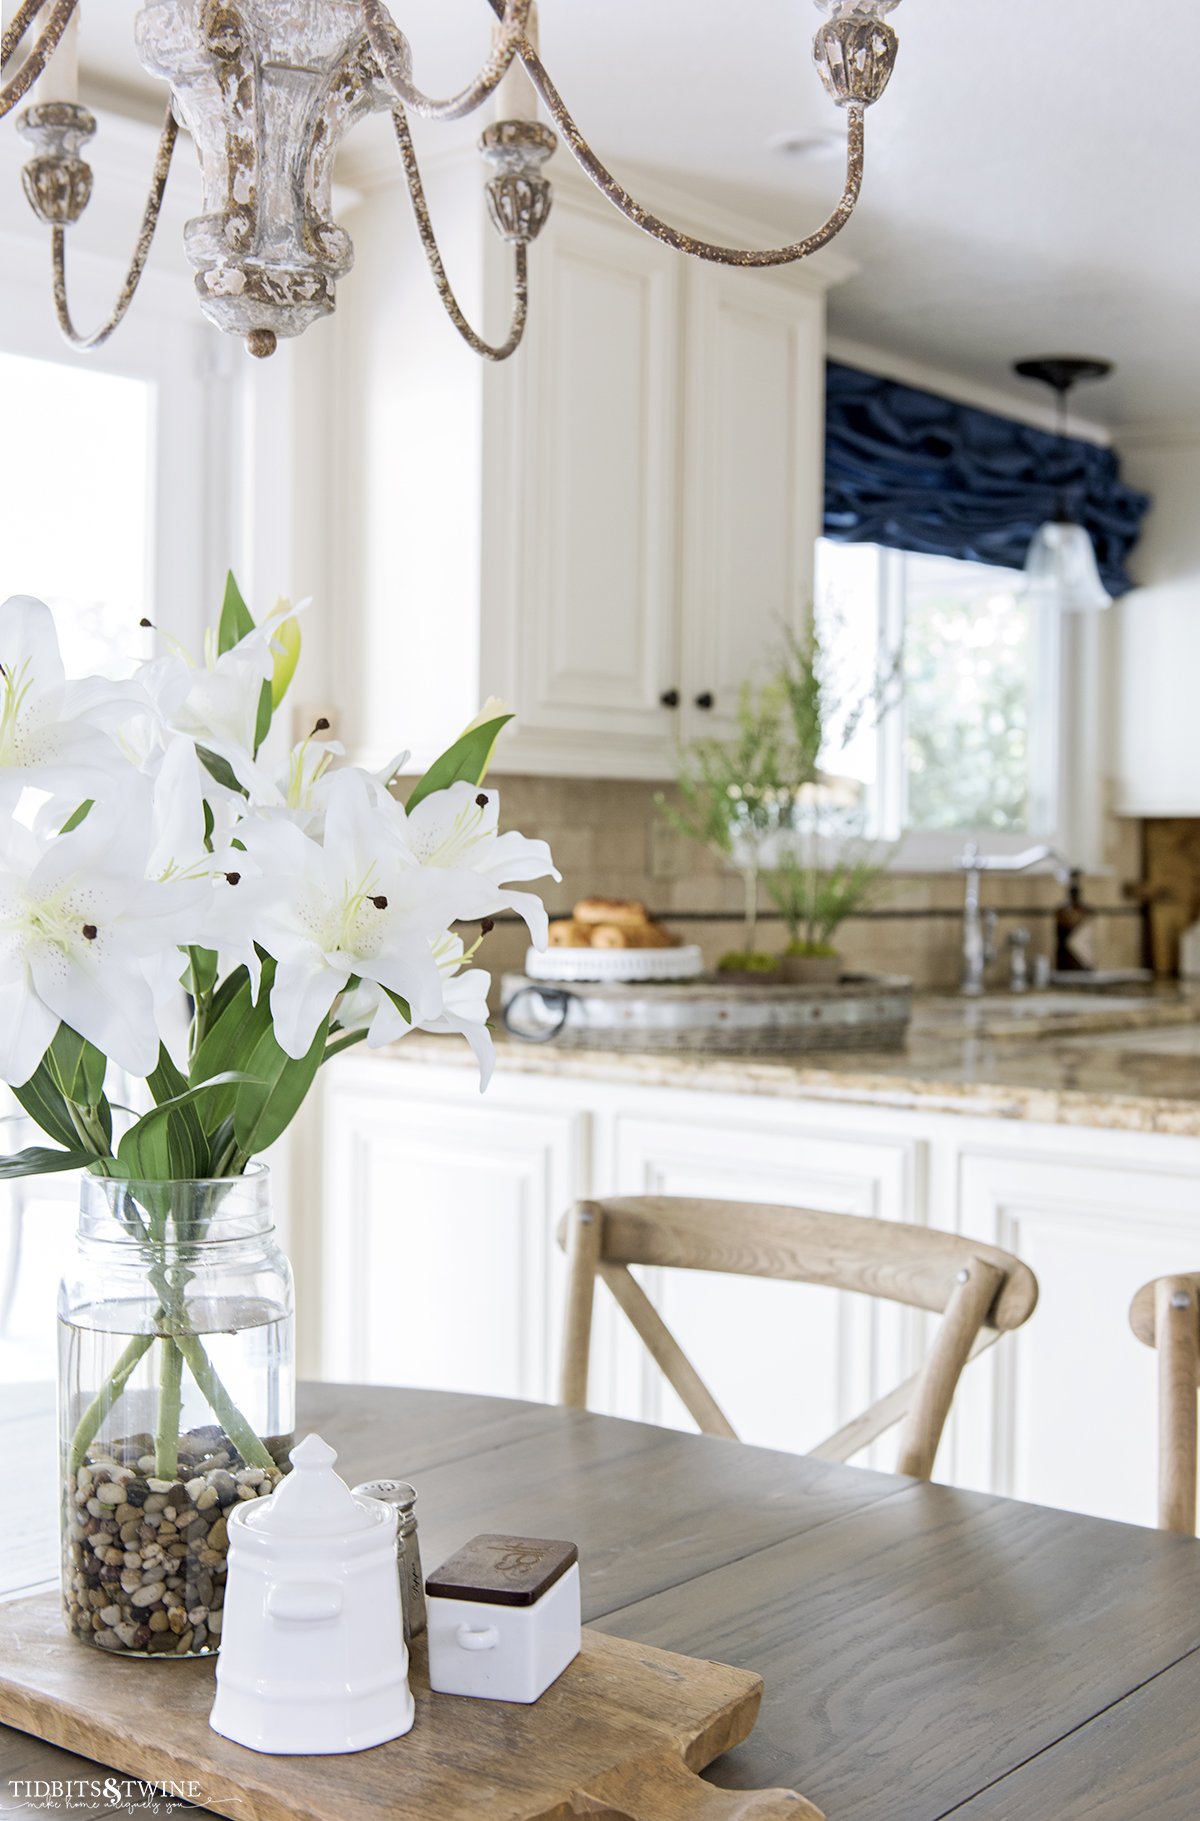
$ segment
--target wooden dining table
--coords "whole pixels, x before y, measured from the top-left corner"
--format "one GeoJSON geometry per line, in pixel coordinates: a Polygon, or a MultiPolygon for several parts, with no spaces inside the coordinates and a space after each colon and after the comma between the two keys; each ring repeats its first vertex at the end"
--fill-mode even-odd
{"type": "MultiPolygon", "coordinates": [[[[1194,1821],[1200,1798],[1200,1546],[1194,1540],[1013,1501],[596,1415],[468,1394],[307,1384],[299,1395],[299,1431],[317,1430],[339,1450],[339,1470],[350,1483],[388,1475],[413,1480],[419,1491],[420,1543],[427,1572],[479,1530],[568,1538],[579,1543],[585,1621],[601,1631],[754,1670],[766,1679],[761,1715],[749,1741],[711,1765],[708,1780],[730,1789],[796,1788],[836,1821],[1194,1821]]],[[[11,1780],[94,1778],[95,1767],[30,1737],[0,1728],[0,1811],[19,1812],[11,1780]]],[[[9,1472],[0,1475],[0,1532],[5,1594],[46,1582],[53,1573],[54,1537],[23,1534],[9,1472]]],[[[20,1431],[44,1439],[36,1399],[0,1423],[7,1469],[20,1431]]],[[[122,1812],[81,1800],[72,1814],[122,1812]]],[[[148,1664],[148,1680],[172,1670],[148,1664]]]]}

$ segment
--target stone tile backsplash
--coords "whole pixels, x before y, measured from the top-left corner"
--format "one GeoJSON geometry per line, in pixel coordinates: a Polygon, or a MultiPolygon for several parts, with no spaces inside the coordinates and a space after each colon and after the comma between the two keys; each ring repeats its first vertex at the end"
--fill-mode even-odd
{"type": "MultiPolygon", "coordinates": [[[[741,883],[698,845],[683,840],[662,819],[654,802],[660,786],[647,783],[499,776],[505,825],[548,840],[564,878],[560,886],[550,882],[543,892],[552,915],[564,915],[585,896],[637,898],[678,933],[700,944],[710,964],[741,943],[741,883]]],[[[889,877],[874,908],[844,925],[838,943],[849,967],[910,974],[920,989],[952,990],[958,985],[963,883],[957,874],[914,874],[889,877]]],[[[1140,852],[1135,824],[1112,824],[1112,872],[1086,880],[1084,899],[1101,913],[1096,922],[1096,957],[1100,966],[1139,966],[1143,958],[1143,927],[1139,907],[1126,897],[1126,881],[1139,876],[1140,852]]],[[[1053,952],[1055,910],[1063,891],[1053,876],[1017,876],[985,878],[985,905],[999,912],[998,936],[1002,957],[1008,932],[1024,924],[1032,933],[1031,955],[1053,952]]],[[[488,938],[480,957],[494,974],[521,969],[526,944],[523,928],[506,920],[488,938]]],[[[782,948],[785,939],[783,922],[771,918],[769,904],[761,928],[761,947],[782,948]]],[[[994,978],[1002,982],[1005,968],[998,962],[994,978]]]]}

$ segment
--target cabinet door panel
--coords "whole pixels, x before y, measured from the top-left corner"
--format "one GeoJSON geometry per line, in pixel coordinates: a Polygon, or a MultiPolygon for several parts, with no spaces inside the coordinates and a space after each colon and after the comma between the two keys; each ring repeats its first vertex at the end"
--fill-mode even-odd
{"type": "MultiPolygon", "coordinates": [[[[905,1375],[913,1344],[913,1319],[893,1306],[805,1285],[688,1271],[642,1272],[645,1287],[740,1435],[749,1442],[795,1450],[810,1448],[905,1375]]],[[[614,1126],[613,1169],[616,1193],[674,1194],[806,1206],[853,1215],[911,1219],[920,1157],[911,1143],[883,1138],[865,1143],[816,1136],[809,1132],[742,1132],[622,1117],[614,1126]]],[[[637,1359],[638,1414],[676,1427],[696,1427],[632,1334],[617,1328],[615,1345],[637,1359]]],[[[870,1464],[892,1465],[894,1438],[879,1443],[870,1464]]],[[[629,1370],[615,1387],[629,1396],[629,1370]]]]}
{"type": "Polygon", "coordinates": [[[1075,1160],[968,1154],[959,1161],[960,1230],[1013,1250],[1028,1264],[1039,1279],[1040,1303],[1029,1324],[970,1370],[960,1391],[947,1465],[957,1483],[1123,1521],[1154,1524],[1156,1502],[1156,1355],[1135,1339],[1128,1325],[1129,1303],[1142,1282],[1171,1270],[1194,1270],[1200,1257],[1200,1182],[1195,1172],[1161,1173],[1149,1167],[1112,1168],[1075,1160]]]}
{"type": "MultiPolygon", "coordinates": [[[[515,386],[514,409],[519,419],[519,492],[506,494],[520,515],[517,558],[505,624],[515,647],[521,721],[517,736],[532,745],[549,734],[623,742],[643,740],[666,756],[677,720],[659,698],[679,681],[676,669],[680,313],[678,267],[664,249],[642,241],[620,225],[565,209],[553,216],[537,257],[541,303],[515,386]]],[[[498,548],[512,528],[496,525],[498,548]]],[[[485,562],[488,587],[502,583],[485,562]]]]}
{"type": "Polygon", "coordinates": [[[824,299],[775,280],[707,268],[689,273],[685,585],[683,610],[685,730],[691,735],[730,730],[741,684],[778,654],[784,628],[803,626],[811,599],[814,549],[820,526],[824,380],[824,299]],[[700,708],[697,700],[710,696],[713,706],[700,708]]]}
{"type": "Polygon", "coordinates": [[[333,1086],[328,1095],[324,1214],[324,1372],[327,1376],[541,1399],[555,1396],[563,1267],[554,1238],[555,1225],[577,1189],[580,1121],[568,1114],[529,1114],[490,1100],[484,1108],[465,1073],[443,1099],[410,1095],[407,1069],[401,1090],[387,1064],[375,1064],[380,1092],[355,1081],[333,1086]]]}

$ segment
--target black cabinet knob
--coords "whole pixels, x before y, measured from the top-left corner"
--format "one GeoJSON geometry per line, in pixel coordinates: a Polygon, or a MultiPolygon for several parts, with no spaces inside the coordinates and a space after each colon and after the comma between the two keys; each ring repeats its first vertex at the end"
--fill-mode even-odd
{"type": "Polygon", "coordinates": [[[670,709],[678,708],[680,701],[680,694],[678,689],[672,688],[664,692],[660,697],[660,702],[663,707],[670,709]]]}
{"type": "Polygon", "coordinates": [[[715,698],[712,692],[706,691],[697,695],[694,700],[696,708],[706,711],[711,710],[715,705],[715,698]]]}

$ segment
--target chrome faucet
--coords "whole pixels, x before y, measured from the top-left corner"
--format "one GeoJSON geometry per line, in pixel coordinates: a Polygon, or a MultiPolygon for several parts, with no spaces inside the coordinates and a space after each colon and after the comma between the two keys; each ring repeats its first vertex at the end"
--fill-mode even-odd
{"type": "Polygon", "coordinates": [[[958,864],[965,874],[965,886],[961,994],[977,998],[985,991],[987,966],[995,959],[996,912],[981,912],[981,874],[986,871],[1021,872],[1049,860],[1055,862],[1060,872],[1068,871],[1068,864],[1057,851],[1044,843],[1014,855],[984,855],[976,842],[968,842],[958,864]]]}

